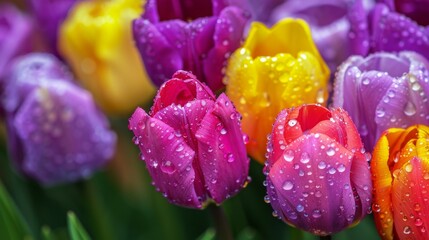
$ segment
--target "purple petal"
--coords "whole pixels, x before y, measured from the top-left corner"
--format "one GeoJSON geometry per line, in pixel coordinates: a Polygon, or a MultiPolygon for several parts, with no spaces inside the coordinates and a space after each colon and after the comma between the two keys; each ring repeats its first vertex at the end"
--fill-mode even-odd
{"type": "Polygon", "coordinates": [[[215,31],[213,37],[214,41],[214,46],[207,54],[207,58],[203,60],[204,72],[206,82],[211,89],[219,89],[223,87],[222,79],[224,75],[223,70],[226,66],[227,61],[231,53],[237,49],[240,45],[245,25],[248,19],[244,16],[244,11],[235,7],[226,7],[221,13],[216,22],[215,31]]]}
{"type": "Polygon", "coordinates": [[[429,18],[427,17],[429,13],[429,1],[404,0],[391,0],[386,2],[391,2],[390,4],[395,6],[390,7],[390,9],[394,9],[398,12],[405,15],[406,16],[417,22],[419,25],[424,26],[428,26],[429,24],[429,18]]]}
{"type": "Polygon", "coordinates": [[[0,75],[0,80],[2,79],[8,70],[8,65],[13,58],[19,55],[30,51],[31,45],[29,44],[32,27],[30,20],[11,5],[5,4],[1,4],[0,7],[0,75]]]}
{"type": "Polygon", "coordinates": [[[313,134],[303,136],[292,143],[286,146],[286,151],[290,150],[294,152],[295,157],[294,161],[278,161],[270,168],[268,177],[269,183],[267,188],[273,208],[280,217],[286,221],[300,228],[318,235],[324,235],[334,233],[341,230],[356,220],[355,215],[355,202],[352,188],[350,180],[351,161],[353,154],[342,146],[332,139],[322,134],[318,136],[313,134]],[[333,155],[330,149],[335,149],[333,155]],[[324,148],[327,150],[319,151],[324,148]]]}
{"type": "Polygon", "coordinates": [[[62,23],[67,16],[69,11],[75,3],[79,2],[81,0],[54,0],[56,1],[48,0],[29,0],[32,7],[32,10],[38,22],[39,26],[43,32],[49,44],[52,51],[58,56],[57,46],[58,38],[58,31],[62,23]]]}
{"type": "MultiPolygon", "coordinates": [[[[144,62],[145,68],[152,81],[158,86],[160,86],[173,75],[174,72],[183,68],[183,60],[179,52],[175,46],[171,45],[171,41],[166,38],[158,29],[158,28],[147,20],[141,18],[133,21],[133,34],[136,45],[144,62]]],[[[183,40],[185,39],[183,30],[185,25],[179,21],[171,22],[171,26],[170,30],[172,35],[176,36],[179,41],[174,44],[182,44],[183,40]]],[[[166,24],[165,28],[168,28],[166,24]]]]}
{"type": "Polygon", "coordinates": [[[196,134],[196,137],[198,141],[199,157],[201,168],[204,176],[208,191],[212,199],[219,204],[239,191],[246,183],[248,175],[249,161],[247,157],[239,120],[239,115],[230,100],[222,93],[217,100],[213,109],[202,120],[201,125],[196,134]]]}
{"type": "Polygon", "coordinates": [[[21,144],[23,153],[23,159],[17,161],[24,172],[46,185],[51,185],[87,177],[94,171],[106,163],[113,155],[116,142],[116,135],[107,129],[108,124],[107,120],[97,109],[90,94],[83,90],[67,82],[57,81],[51,81],[49,85],[37,87],[28,95],[14,117],[8,119],[14,122],[10,126],[9,132],[15,133],[21,144]]]}
{"type": "Polygon", "coordinates": [[[349,38],[351,49],[351,53],[364,56],[368,54],[370,46],[370,36],[367,19],[367,15],[366,11],[364,7],[364,0],[356,0],[350,10],[348,14],[348,18],[350,23],[350,31],[348,36],[349,38]]]}
{"type": "Polygon", "coordinates": [[[371,27],[372,35],[372,52],[383,51],[395,52],[404,50],[415,51],[429,59],[429,35],[428,29],[424,28],[405,16],[395,12],[391,12],[388,7],[382,4],[377,4],[374,9],[372,15],[371,27]]]}
{"type": "MultiPolygon", "coordinates": [[[[130,129],[134,132],[135,138],[135,143],[139,145],[143,159],[146,161],[146,165],[157,189],[174,204],[195,208],[201,208],[205,197],[202,182],[197,177],[194,161],[195,156],[195,152],[187,143],[181,133],[167,124],[160,120],[161,116],[159,112],[155,118],[150,117],[139,107],[130,119],[130,129]]],[[[182,111],[182,115],[176,118],[176,120],[166,117],[170,122],[174,122],[172,126],[181,126],[177,125],[177,121],[183,122],[184,116],[182,111]]],[[[171,117],[175,115],[167,115],[171,117]]]]}
{"type": "Polygon", "coordinates": [[[350,172],[350,179],[356,202],[355,219],[361,219],[365,216],[371,212],[372,194],[372,185],[370,172],[368,163],[365,155],[359,152],[357,152],[352,160],[352,164],[350,172]]]}
{"type": "Polygon", "coordinates": [[[42,85],[49,85],[52,80],[57,81],[64,81],[72,84],[73,80],[71,75],[64,66],[62,66],[54,56],[48,54],[34,53],[17,59],[9,75],[4,81],[5,89],[4,94],[2,97],[2,104],[8,113],[15,113],[27,96],[36,88],[42,85]]]}

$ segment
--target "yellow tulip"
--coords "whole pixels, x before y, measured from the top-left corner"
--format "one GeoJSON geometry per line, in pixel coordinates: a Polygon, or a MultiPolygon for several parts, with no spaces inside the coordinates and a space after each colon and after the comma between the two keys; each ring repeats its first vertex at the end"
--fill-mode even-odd
{"type": "Polygon", "coordinates": [[[235,104],[242,117],[243,130],[249,137],[249,142],[247,146],[248,153],[259,162],[263,163],[266,150],[267,136],[270,132],[275,119],[282,109],[301,105],[307,103],[317,103],[325,105],[328,94],[327,87],[330,73],[328,68],[319,53],[311,37],[310,29],[305,21],[298,19],[283,19],[270,29],[258,22],[254,22],[251,26],[249,34],[242,48],[235,51],[232,55],[227,66],[224,82],[227,86],[226,93],[235,104]]]}
{"type": "Polygon", "coordinates": [[[109,114],[126,114],[153,98],[155,88],[147,76],[133,41],[131,27],[131,21],[142,13],[142,0],[115,0],[113,1],[85,1],[77,3],[61,27],[59,35],[59,48],[61,53],[70,65],[82,85],[91,91],[98,104],[109,114]]]}
{"type": "Polygon", "coordinates": [[[373,210],[375,222],[380,235],[382,239],[390,240],[397,239],[429,239],[429,209],[427,204],[429,196],[429,127],[424,125],[415,125],[406,129],[392,128],[385,131],[380,138],[375,146],[371,163],[371,169],[373,185],[373,210]]]}

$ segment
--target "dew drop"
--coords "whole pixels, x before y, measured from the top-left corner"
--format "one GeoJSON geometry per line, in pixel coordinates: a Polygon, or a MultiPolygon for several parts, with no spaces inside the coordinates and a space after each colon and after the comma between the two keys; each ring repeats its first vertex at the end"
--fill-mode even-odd
{"type": "Polygon", "coordinates": [[[416,109],[415,105],[411,102],[408,102],[405,107],[404,110],[404,114],[408,116],[412,116],[416,114],[416,109]]]}
{"type": "Polygon", "coordinates": [[[181,145],[178,145],[177,149],[176,147],[176,152],[181,152],[184,148],[184,146],[180,144],[181,145]]]}
{"type": "Polygon", "coordinates": [[[369,78],[365,78],[364,80],[363,78],[362,84],[364,85],[368,85],[370,83],[370,79],[369,78]]]}
{"type": "Polygon", "coordinates": [[[337,171],[341,173],[345,171],[345,169],[346,169],[344,164],[341,164],[337,167],[337,171]]]}
{"type": "Polygon", "coordinates": [[[319,209],[315,209],[312,213],[312,216],[315,218],[320,218],[321,216],[322,215],[320,210],[319,209]]]}
{"type": "Polygon", "coordinates": [[[320,161],[322,162],[319,162],[318,167],[320,169],[325,169],[326,167],[326,163],[324,161],[320,161]]]}
{"type": "Polygon", "coordinates": [[[405,226],[403,229],[403,233],[407,235],[411,233],[411,228],[409,226],[405,226]]]}
{"type": "Polygon", "coordinates": [[[296,210],[299,212],[303,212],[304,210],[304,206],[300,204],[299,203],[296,207],[296,210]]]}
{"type": "Polygon", "coordinates": [[[285,190],[289,191],[290,190],[294,187],[293,183],[290,181],[285,181],[283,184],[282,188],[285,190]]]}
{"type": "Polygon", "coordinates": [[[228,132],[227,131],[225,128],[222,128],[220,131],[221,134],[224,135],[228,132]]]}
{"type": "Polygon", "coordinates": [[[295,119],[291,119],[290,121],[289,119],[288,125],[291,127],[295,126],[297,124],[297,120],[295,119]]]}
{"type": "Polygon", "coordinates": [[[407,163],[405,167],[405,171],[409,173],[412,172],[413,168],[413,166],[411,164],[407,163]]]}
{"type": "Polygon", "coordinates": [[[230,152],[227,156],[227,162],[231,163],[234,162],[235,159],[233,154],[231,153],[230,152]]]}
{"type": "Polygon", "coordinates": [[[385,110],[382,108],[378,108],[376,111],[377,118],[378,117],[383,117],[385,114],[385,110]]]}
{"type": "Polygon", "coordinates": [[[176,169],[172,163],[170,162],[172,161],[166,161],[161,164],[161,171],[167,174],[173,174],[176,170],[176,169]]]}
{"type": "Polygon", "coordinates": [[[335,155],[335,151],[334,148],[330,147],[329,147],[326,152],[327,155],[330,156],[334,156],[335,155]]]}
{"type": "Polygon", "coordinates": [[[284,153],[283,157],[285,161],[290,162],[294,159],[294,154],[293,150],[288,150],[284,153]]]}
{"type": "Polygon", "coordinates": [[[301,155],[301,157],[300,162],[304,164],[308,163],[310,161],[310,157],[308,153],[307,152],[303,152],[301,155]]]}

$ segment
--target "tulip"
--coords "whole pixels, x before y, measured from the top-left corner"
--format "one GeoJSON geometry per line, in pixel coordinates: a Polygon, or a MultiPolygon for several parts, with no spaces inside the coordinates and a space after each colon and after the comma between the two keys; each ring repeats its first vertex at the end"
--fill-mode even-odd
{"type": "Polygon", "coordinates": [[[242,1],[207,0],[182,1],[174,0],[168,1],[158,0],[148,0],[145,6],[145,12],[142,17],[133,21],[133,32],[135,41],[149,76],[158,87],[167,80],[175,72],[180,69],[191,71],[214,91],[220,90],[224,87],[222,80],[226,63],[230,54],[240,46],[246,22],[249,16],[247,12],[241,8],[234,6],[229,2],[238,2],[236,6],[242,1]]]}
{"type": "Polygon", "coordinates": [[[153,96],[155,90],[147,77],[132,40],[131,25],[132,19],[138,17],[141,12],[140,1],[136,0],[116,0],[112,1],[84,1],[76,4],[63,24],[60,30],[59,43],[60,52],[68,62],[82,85],[92,92],[97,103],[108,113],[117,115],[128,113],[140,104],[148,102],[153,96]]]}
{"type": "Polygon", "coordinates": [[[375,143],[385,129],[396,127],[404,128],[416,124],[429,124],[429,108],[427,103],[429,94],[429,62],[422,56],[413,52],[401,52],[397,54],[383,53],[375,53],[365,58],[358,56],[351,57],[340,66],[336,75],[333,101],[333,105],[337,107],[341,107],[348,111],[351,117],[357,126],[367,150],[372,151],[375,143]]]}
{"type": "MultiPolygon", "coordinates": [[[[367,54],[381,51],[394,52],[404,51],[404,50],[417,52],[427,58],[429,58],[429,26],[421,25],[408,17],[394,10],[393,4],[389,4],[377,3],[371,11],[367,13],[363,6],[362,0],[356,0],[350,13],[349,18],[351,25],[349,36],[351,44],[352,53],[366,56],[367,54]]],[[[428,8],[420,8],[417,3],[418,1],[409,1],[406,8],[399,7],[400,10],[413,9],[417,8],[424,12],[427,20],[428,8]]],[[[406,1],[394,1],[400,3],[406,1]]],[[[420,23],[425,25],[425,22],[420,23]]]]}
{"type": "Polygon", "coordinates": [[[373,212],[377,228],[382,239],[428,239],[429,235],[428,231],[429,225],[429,211],[427,203],[429,196],[428,192],[429,186],[429,153],[428,149],[429,127],[424,125],[415,125],[406,129],[398,128],[391,128],[385,131],[377,142],[373,154],[373,158],[371,162],[371,169],[374,192],[373,212]]]}
{"type": "Polygon", "coordinates": [[[225,81],[227,85],[226,93],[236,105],[237,109],[243,117],[243,131],[249,136],[248,153],[259,162],[263,163],[266,146],[266,137],[270,132],[276,116],[282,109],[307,103],[316,103],[325,104],[327,96],[327,85],[330,73],[327,66],[319,54],[311,38],[310,30],[307,24],[301,20],[286,19],[279,22],[271,29],[267,29],[263,24],[256,22],[252,24],[249,34],[243,46],[232,54],[228,64],[225,81]]]}
{"type": "Polygon", "coordinates": [[[31,33],[32,25],[29,19],[21,13],[14,7],[8,4],[0,4],[0,72],[0,79],[2,79],[6,73],[8,69],[8,63],[15,57],[21,54],[28,52],[31,48],[30,44],[28,44],[31,33]]]}
{"type": "Polygon", "coordinates": [[[360,221],[371,209],[371,181],[369,167],[367,161],[371,155],[365,152],[358,133],[351,119],[343,109],[339,108],[329,110],[319,105],[312,104],[284,110],[277,117],[268,145],[268,157],[264,171],[267,176],[267,194],[266,201],[271,203],[274,210],[273,214],[289,224],[317,235],[327,235],[338,232],[360,221]]]}
{"type": "Polygon", "coordinates": [[[5,80],[5,93],[2,97],[2,103],[6,111],[6,120],[9,151],[18,169],[44,185],[53,185],[61,183],[74,181],[88,177],[97,169],[104,165],[113,155],[117,138],[114,133],[108,129],[108,121],[96,107],[90,94],[73,83],[70,73],[66,71],[64,66],[54,57],[46,54],[31,54],[18,59],[13,66],[10,76],[5,80]]]}
{"type": "Polygon", "coordinates": [[[248,183],[248,177],[249,159],[247,158],[241,130],[239,116],[230,100],[223,93],[216,99],[212,92],[208,87],[197,80],[195,76],[188,72],[178,70],[171,79],[163,84],[154,100],[154,104],[149,114],[139,107],[131,117],[129,126],[135,135],[134,142],[140,147],[142,160],[145,160],[147,168],[157,189],[173,204],[191,208],[204,208],[210,200],[219,204],[236,193],[248,183]]]}
{"type": "Polygon", "coordinates": [[[65,18],[66,18],[69,11],[75,3],[79,2],[81,0],[58,0],[54,1],[50,0],[30,0],[32,11],[35,17],[42,32],[46,39],[51,51],[57,54],[58,31],[65,18]]]}

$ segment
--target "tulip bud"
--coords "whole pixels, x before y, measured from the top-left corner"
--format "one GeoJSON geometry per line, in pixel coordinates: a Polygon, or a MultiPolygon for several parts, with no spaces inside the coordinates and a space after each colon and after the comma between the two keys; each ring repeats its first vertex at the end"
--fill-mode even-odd
{"type": "Polygon", "coordinates": [[[351,57],[340,66],[336,75],[333,102],[334,107],[343,107],[350,115],[356,125],[357,126],[367,150],[372,150],[375,143],[383,131],[389,128],[396,127],[404,128],[416,124],[429,124],[429,107],[427,102],[429,94],[429,85],[427,81],[429,77],[429,63],[425,58],[418,54],[413,52],[401,52],[397,54],[383,53],[375,53],[365,58],[358,56],[351,57]]]}
{"type": "Polygon", "coordinates": [[[429,7],[428,1],[398,1],[384,0],[389,4],[379,3],[375,4],[371,11],[368,14],[363,5],[364,0],[355,0],[352,9],[349,14],[350,28],[349,37],[352,53],[366,56],[371,53],[384,51],[385,52],[414,51],[429,59],[429,42],[428,33],[429,29],[427,25],[428,21],[429,7]],[[394,10],[396,5],[397,11],[394,10]]]}
{"type": "Polygon", "coordinates": [[[147,77],[132,40],[131,25],[132,19],[137,17],[141,14],[140,0],[114,0],[112,1],[84,1],[76,4],[63,24],[60,30],[59,41],[60,52],[68,62],[82,84],[86,88],[93,94],[95,99],[103,110],[111,114],[123,114],[132,111],[135,107],[148,101],[152,98],[155,90],[147,77]]]}
{"type": "Polygon", "coordinates": [[[2,97],[2,103],[6,111],[6,119],[9,151],[17,167],[24,173],[45,185],[52,185],[60,183],[73,181],[90,176],[92,172],[104,165],[112,157],[115,148],[116,138],[115,134],[108,129],[108,121],[96,107],[90,94],[73,83],[71,76],[64,67],[55,57],[44,54],[31,54],[16,60],[10,75],[5,81],[5,93],[2,97]]]}
{"type": "Polygon", "coordinates": [[[145,12],[142,17],[133,22],[134,39],[151,80],[158,86],[165,82],[174,72],[181,69],[193,72],[199,80],[206,83],[214,92],[224,87],[222,80],[226,63],[231,53],[240,46],[245,26],[249,16],[246,11],[234,5],[242,5],[244,1],[204,0],[183,1],[175,0],[171,1],[155,0],[148,0],[145,6],[145,12]]]}
{"type": "Polygon", "coordinates": [[[141,157],[144,161],[156,187],[171,203],[192,208],[204,208],[210,199],[218,204],[235,194],[247,184],[249,163],[246,153],[240,126],[240,116],[226,95],[222,94],[216,99],[210,89],[199,81],[192,74],[182,71],[178,71],[159,90],[150,113],[148,115],[142,108],[137,108],[131,117],[129,126],[135,135],[134,141],[141,151],[141,157]]]}
{"type": "Polygon", "coordinates": [[[427,206],[429,183],[429,141],[429,127],[424,125],[415,125],[405,129],[395,128],[391,128],[385,131],[377,142],[373,154],[373,158],[371,162],[371,170],[374,189],[374,195],[373,210],[376,226],[382,239],[428,239],[429,213],[427,206]]]}
{"type": "Polygon", "coordinates": [[[225,81],[227,85],[226,93],[236,105],[237,109],[243,117],[243,131],[249,135],[248,153],[259,162],[263,163],[266,146],[266,137],[270,132],[275,118],[282,109],[308,103],[316,103],[325,104],[328,95],[327,86],[330,73],[327,66],[321,57],[312,39],[308,25],[303,20],[284,19],[269,29],[259,22],[253,22],[248,37],[242,48],[233,53],[228,64],[225,81]]]}
{"type": "Polygon", "coordinates": [[[327,235],[338,232],[362,219],[371,209],[371,185],[370,172],[367,161],[370,155],[364,151],[359,135],[353,123],[345,111],[340,108],[329,110],[319,105],[304,105],[300,107],[283,110],[278,116],[273,126],[273,130],[268,145],[268,157],[264,171],[267,176],[267,190],[268,196],[265,200],[270,202],[274,210],[273,214],[289,224],[317,235],[327,235]]]}
{"type": "Polygon", "coordinates": [[[29,19],[21,13],[11,5],[5,4],[0,4],[0,80],[3,78],[7,71],[9,62],[15,57],[19,55],[28,52],[30,49],[32,45],[28,44],[31,33],[31,29],[32,25],[29,19]]]}

